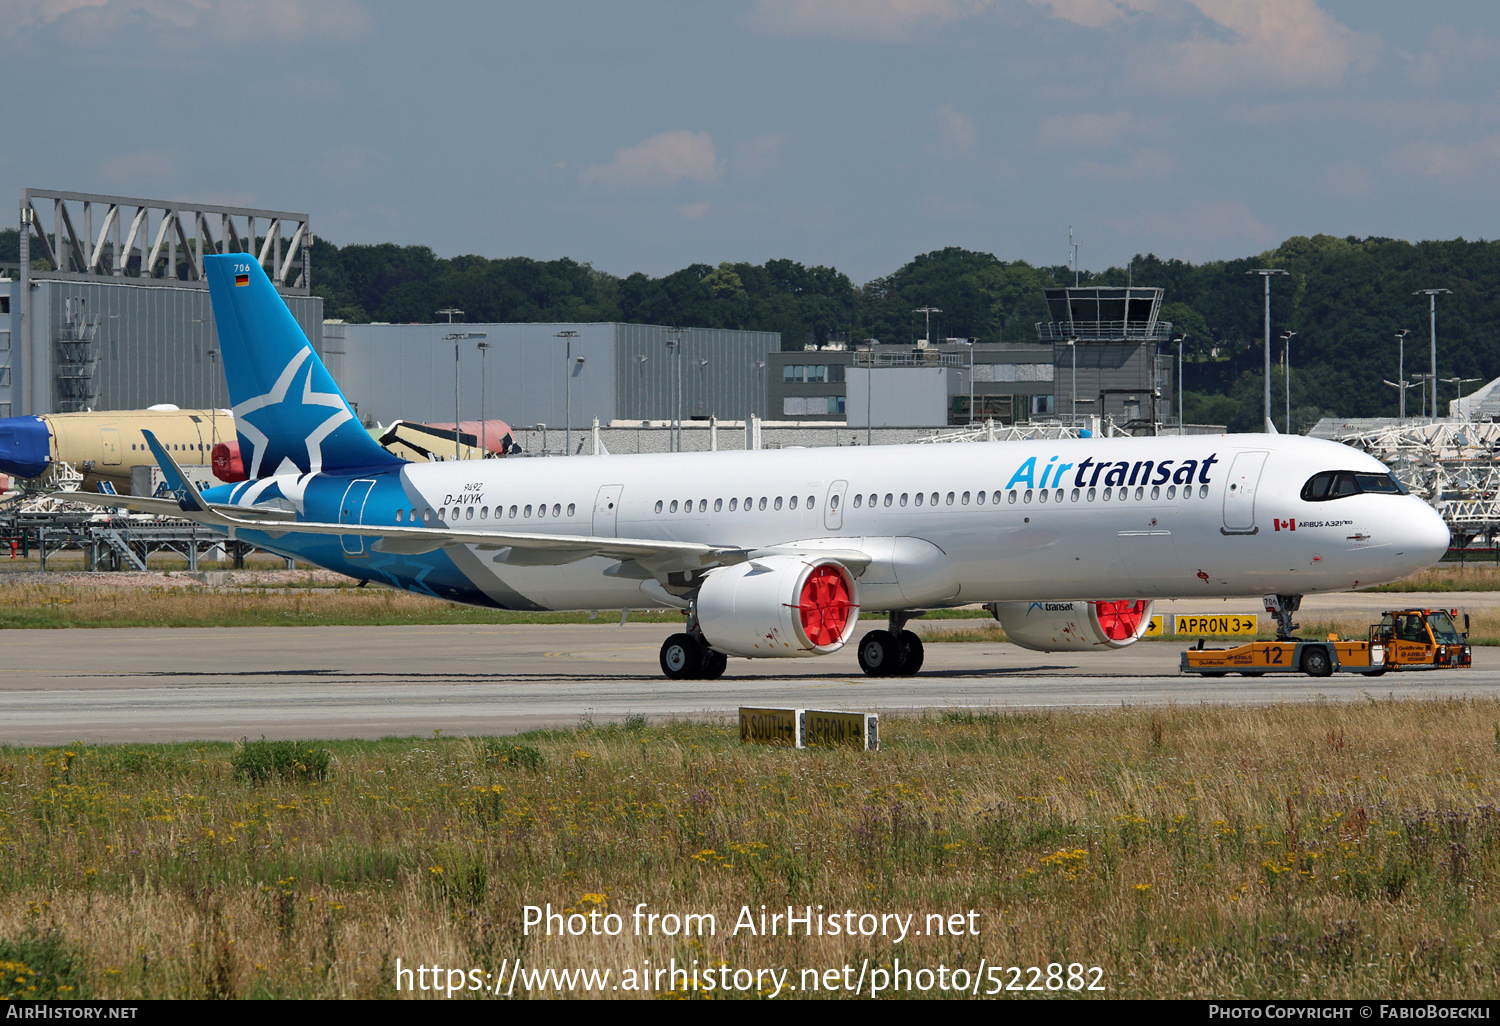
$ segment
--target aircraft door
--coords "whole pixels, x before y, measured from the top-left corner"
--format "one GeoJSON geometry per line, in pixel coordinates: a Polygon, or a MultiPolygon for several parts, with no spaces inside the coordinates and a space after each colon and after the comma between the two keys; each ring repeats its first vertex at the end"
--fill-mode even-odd
{"type": "Polygon", "coordinates": [[[1255,524],[1255,497],[1264,465],[1268,455],[1267,451],[1241,452],[1236,456],[1229,473],[1223,503],[1223,534],[1255,534],[1258,530],[1255,524]]]}
{"type": "MultiPolygon", "coordinates": [[[[349,485],[341,502],[339,520],[340,524],[362,525],[364,508],[375,481],[369,479],[355,480],[349,485]]],[[[340,535],[344,555],[362,557],[367,555],[365,537],[360,535],[340,535]]]]}
{"type": "Polygon", "coordinates": [[[592,534],[596,537],[616,537],[620,497],[624,486],[620,484],[603,485],[597,493],[593,516],[592,534]]]}
{"type": "Polygon", "coordinates": [[[111,427],[101,428],[101,439],[103,454],[102,462],[106,465],[121,465],[119,432],[117,428],[111,427]]]}
{"type": "Polygon", "coordinates": [[[842,526],[843,508],[848,481],[840,480],[832,483],[825,498],[824,509],[824,520],[825,528],[831,531],[840,531],[842,526]]]}

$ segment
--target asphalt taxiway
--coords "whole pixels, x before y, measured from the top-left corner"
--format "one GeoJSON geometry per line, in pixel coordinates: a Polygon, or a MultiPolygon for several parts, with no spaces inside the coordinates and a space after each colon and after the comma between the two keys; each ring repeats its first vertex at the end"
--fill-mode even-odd
{"type": "MultiPolygon", "coordinates": [[[[0,681],[0,744],[260,738],[509,733],[543,725],[572,726],[587,718],[602,723],[628,716],[710,718],[730,717],[742,704],[898,712],[958,708],[1072,708],[1175,703],[1247,704],[1396,697],[1500,696],[1500,648],[1475,648],[1474,668],[1461,671],[1388,673],[1376,679],[1357,675],[1204,678],[1179,674],[1181,642],[1145,642],[1111,653],[1043,654],[996,642],[928,644],[924,670],[915,678],[866,678],[858,668],[853,648],[818,660],[732,661],[721,680],[672,682],[661,677],[657,650],[671,627],[660,623],[570,625],[5,631],[0,681]]],[[[1327,596],[1301,614],[1372,611],[1409,604],[1466,605],[1458,596],[1327,596]]],[[[1193,612],[1248,612],[1243,601],[1219,611],[1196,603],[1193,612]]],[[[972,628],[984,621],[951,623],[972,628]]]]}

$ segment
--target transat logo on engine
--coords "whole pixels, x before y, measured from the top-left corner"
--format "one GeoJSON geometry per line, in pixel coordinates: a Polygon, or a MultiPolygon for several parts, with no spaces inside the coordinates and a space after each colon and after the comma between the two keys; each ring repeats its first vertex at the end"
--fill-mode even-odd
{"type": "Polygon", "coordinates": [[[1210,468],[1220,461],[1214,452],[1201,460],[1193,459],[1177,460],[1097,461],[1091,456],[1078,463],[1058,463],[1059,456],[1052,456],[1038,474],[1038,457],[1028,457],[1011,477],[1005,487],[1046,488],[1063,487],[1065,473],[1073,471],[1071,485],[1076,488],[1103,486],[1107,487],[1174,484],[1179,485],[1210,484],[1210,468]]]}

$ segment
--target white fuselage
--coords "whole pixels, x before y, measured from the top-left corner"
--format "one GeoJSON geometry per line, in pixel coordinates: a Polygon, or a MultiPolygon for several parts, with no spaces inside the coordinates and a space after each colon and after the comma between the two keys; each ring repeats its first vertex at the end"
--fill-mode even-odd
{"type": "MultiPolygon", "coordinates": [[[[856,581],[865,611],[1013,600],[1153,598],[1313,593],[1394,580],[1434,563],[1448,547],[1448,530],[1434,510],[1413,495],[1361,494],[1325,502],[1304,502],[1299,493],[1312,474],[1333,469],[1386,474],[1379,461],[1343,445],[1293,436],[1231,435],[802,449],[415,464],[402,470],[403,506],[370,497],[359,522],[372,525],[447,524],[468,532],[507,531],[699,542],[743,549],[860,550],[873,560],[856,581]]],[[[507,605],[592,609],[644,607],[664,601],[658,583],[620,574],[619,561],[597,556],[558,566],[510,565],[484,549],[466,545],[447,552],[474,585],[507,605]]]]}

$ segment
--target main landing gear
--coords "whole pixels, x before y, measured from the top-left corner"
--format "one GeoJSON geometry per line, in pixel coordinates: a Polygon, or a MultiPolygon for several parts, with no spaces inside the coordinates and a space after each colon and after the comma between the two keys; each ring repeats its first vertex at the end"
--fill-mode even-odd
{"type": "Polygon", "coordinates": [[[711,680],[720,678],[727,667],[727,656],[712,649],[701,635],[694,633],[679,633],[670,636],[664,643],[660,651],[660,664],[664,674],[671,680],[711,680]]]}
{"type": "Polygon", "coordinates": [[[889,616],[889,629],[868,632],[860,639],[857,653],[860,667],[867,676],[909,676],[917,674],[923,664],[924,652],[922,641],[916,633],[903,629],[907,620],[922,613],[913,614],[907,611],[892,611],[889,616]]]}

